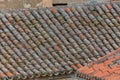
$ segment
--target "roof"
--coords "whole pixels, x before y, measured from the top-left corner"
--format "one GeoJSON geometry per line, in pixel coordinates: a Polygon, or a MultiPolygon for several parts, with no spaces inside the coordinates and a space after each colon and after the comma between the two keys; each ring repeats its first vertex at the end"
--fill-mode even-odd
{"type": "Polygon", "coordinates": [[[119,48],[120,44],[120,4],[118,3],[105,3],[107,4],[101,3],[103,4],[95,5],[77,5],[62,7],[55,7],[43,9],[34,9],[18,10],[5,12],[1,12],[0,15],[0,79],[23,79],[39,77],[53,76],[69,74],[76,71],[77,70],[83,66],[87,66],[90,62],[96,61],[98,58],[102,57],[119,48]]]}
{"type": "Polygon", "coordinates": [[[89,76],[93,76],[91,77],[86,77],[89,78],[97,78],[94,80],[101,80],[99,79],[104,80],[118,80],[120,77],[120,48],[103,57],[94,62],[90,63],[88,66],[83,67],[78,70],[79,72],[78,76],[81,77],[83,77],[81,75],[83,74],[89,76]]]}

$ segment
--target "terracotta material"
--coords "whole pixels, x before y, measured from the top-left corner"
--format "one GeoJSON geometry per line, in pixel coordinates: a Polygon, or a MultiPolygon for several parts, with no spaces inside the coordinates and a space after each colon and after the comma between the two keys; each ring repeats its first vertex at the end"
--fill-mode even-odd
{"type": "Polygon", "coordinates": [[[76,71],[79,71],[81,77],[84,78],[96,80],[102,80],[104,78],[108,79],[115,77],[116,80],[118,75],[114,74],[109,77],[107,76],[113,72],[119,74],[119,62],[120,64],[119,57],[119,50],[112,52],[120,47],[120,16],[119,18],[120,12],[120,7],[118,3],[108,3],[102,4],[97,3],[100,5],[93,5],[89,4],[85,5],[74,5],[63,7],[55,7],[43,9],[31,9],[7,11],[1,11],[0,16],[0,72],[0,79],[12,78],[14,79],[18,78],[19,79],[27,79],[31,78],[40,77],[63,75],[72,73],[76,71]]]}
{"type": "Polygon", "coordinates": [[[79,69],[80,74],[81,72],[87,75],[96,76],[96,77],[100,77],[106,80],[110,80],[113,79],[111,80],[119,79],[119,75],[120,71],[119,70],[119,65],[120,67],[119,63],[120,55],[119,57],[120,49],[120,48],[116,50],[103,57],[99,59],[97,59],[99,60],[95,62],[91,62],[93,63],[91,66],[91,63],[87,65],[90,67],[83,67],[79,69]],[[116,77],[113,77],[114,76],[116,77]]]}

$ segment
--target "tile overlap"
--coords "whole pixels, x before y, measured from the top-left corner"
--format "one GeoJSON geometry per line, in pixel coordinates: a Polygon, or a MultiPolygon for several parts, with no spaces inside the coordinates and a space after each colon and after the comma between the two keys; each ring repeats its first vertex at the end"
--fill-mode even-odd
{"type": "MultiPolygon", "coordinates": [[[[41,77],[49,76],[54,76],[66,74],[69,74],[75,71],[84,66],[87,66],[89,62],[97,61],[97,59],[102,57],[119,48],[120,44],[120,3],[98,3],[97,5],[93,5],[89,4],[85,5],[76,5],[61,7],[56,7],[40,9],[30,9],[11,11],[1,11],[0,14],[0,79],[23,79],[41,77]]],[[[87,75],[83,73],[80,73],[85,77],[89,75],[87,75]]],[[[100,80],[99,77],[96,77],[94,79],[98,78],[98,80],[100,80]]],[[[93,70],[89,70],[90,73],[93,70]]],[[[95,76],[88,76],[90,77],[94,77],[95,76]]],[[[119,63],[119,60],[116,62],[119,63]]],[[[112,66],[115,64],[111,65],[112,66]]]]}

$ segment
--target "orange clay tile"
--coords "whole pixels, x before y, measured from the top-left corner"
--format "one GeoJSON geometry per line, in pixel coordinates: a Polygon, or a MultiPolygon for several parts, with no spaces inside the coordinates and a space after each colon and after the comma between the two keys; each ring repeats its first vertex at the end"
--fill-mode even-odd
{"type": "Polygon", "coordinates": [[[98,63],[94,62],[94,64],[89,67],[91,68],[85,67],[83,67],[79,70],[83,73],[93,75],[97,77],[100,77],[105,79],[106,80],[119,80],[120,76],[120,64],[116,62],[119,60],[120,60],[120,55],[116,55],[119,54],[120,54],[120,48],[103,57],[98,60],[97,62],[101,61],[101,59],[104,59],[104,62],[102,63],[98,63]],[[111,56],[109,58],[105,57],[107,56],[111,56]],[[103,58],[108,58],[106,60],[103,58]]]}
{"type": "Polygon", "coordinates": [[[79,68],[84,67],[80,64],[77,64],[77,65],[79,68]]]}
{"type": "Polygon", "coordinates": [[[112,9],[113,8],[111,4],[109,4],[107,5],[108,9],[112,9]]]}
{"type": "Polygon", "coordinates": [[[6,72],[6,75],[9,77],[13,77],[14,75],[10,72],[6,72]]]}
{"type": "Polygon", "coordinates": [[[116,70],[113,72],[120,75],[120,68],[119,70],[116,70]]]}
{"type": "Polygon", "coordinates": [[[58,13],[57,12],[56,8],[52,8],[52,12],[54,13],[58,13]]]}
{"type": "Polygon", "coordinates": [[[71,69],[72,68],[76,70],[77,68],[75,65],[71,65],[71,69]]]}
{"type": "Polygon", "coordinates": [[[86,69],[90,69],[86,66],[81,68],[78,70],[81,72],[88,70],[86,69]]]}
{"type": "Polygon", "coordinates": [[[94,72],[93,68],[88,68],[90,69],[85,71],[86,74],[90,74],[90,73],[94,72]]]}
{"type": "Polygon", "coordinates": [[[0,78],[3,78],[7,76],[2,72],[0,72],[0,78]]]}
{"type": "Polygon", "coordinates": [[[70,9],[68,8],[66,8],[66,12],[70,12],[70,9]]]}
{"type": "Polygon", "coordinates": [[[20,10],[0,11],[0,71],[0,79],[5,77],[12,78],[20,77],[20,80],[23,78],[29,78],[29,75],[36,77],[37,75],[44,76],[52,76],[61,74],[65,75],[68,73],[73,73],[77,71],[84,74],[82,74],[83,78],[87,78],[89,80],[104,80],[99,78],[99,77],[107,79],[110,74],[112,78],[118,79],[118,75],[112,76],[112,74],[119,74],[120,54],[120,17],[119,15],[120,7],[119,3],[98,3],[99,5],[84,4],[82,5],[73,5],[61,7],[55,7],[43,9],[26,9],[20,10]],[[94,75],[99,76],[94,78],[94,75]]]}
{"type": "Polygon", "coordinates": [[[100,71],[98,71],[94,74],[91,74],[95,76],[101,77],[101,74],[104,74],[100,71]]]}
{"type": "Polygon", "coordinates": [[[53,47],[58,51],[60,51],[62,49],[58,46],[53,47]]]}
{"type": "Polygon", "coordinates": [[[100,69],[102,65],[103,66],[105,65],[103,64],[99,64],[101,65],[95,64],[92,66],[94,70],[100,69]]]}

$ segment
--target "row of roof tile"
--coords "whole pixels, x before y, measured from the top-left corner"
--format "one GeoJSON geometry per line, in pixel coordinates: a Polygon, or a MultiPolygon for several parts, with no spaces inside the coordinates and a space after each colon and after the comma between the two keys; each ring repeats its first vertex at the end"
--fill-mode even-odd
{"type": "Polygon", "coordinates": [[[34,9],[24,10],[9,12],[1,12],[0,15],[0,70],[0,77],[1,79],[14,78],[22,79],[47,76],[53,76],[65,74],[69,74],[82,67],[83,66],[87,65],[90,61],[95,61],[99,58],[119,48],[120,44],[120,5],[116,3],[111,4],[90,5],[82,6],[73,6],[60,8],[56,8],[54,7],[50,9],[46,8],[47,9],[34,9]]]}
{"type": "MultiPolygon", "coordinates": [[[[89,64],[88,66],[80,68],[78,71],[79,72],[78,76],[80,77],[84,77],[86,76],[81,76],[81,73],[88,76],[94,76],[92,77],[90,77],[91,78],[89,79],[94,79],[95,76],[95,79],[97,76],[98,79],[96,79],[94,80],[98,80],[100,79],[98,78],[102,79],[105,80],[103,79],[108,80],[118,80],[120,77],[120,70],[119,72],[120,68],[120,48],[118,49],[115,51],[114,51],[107,55],[101,58],[96,61],[89,64]]],[[[86,77],[86,78],[90,78],[88,77],[86,77]]]]}

